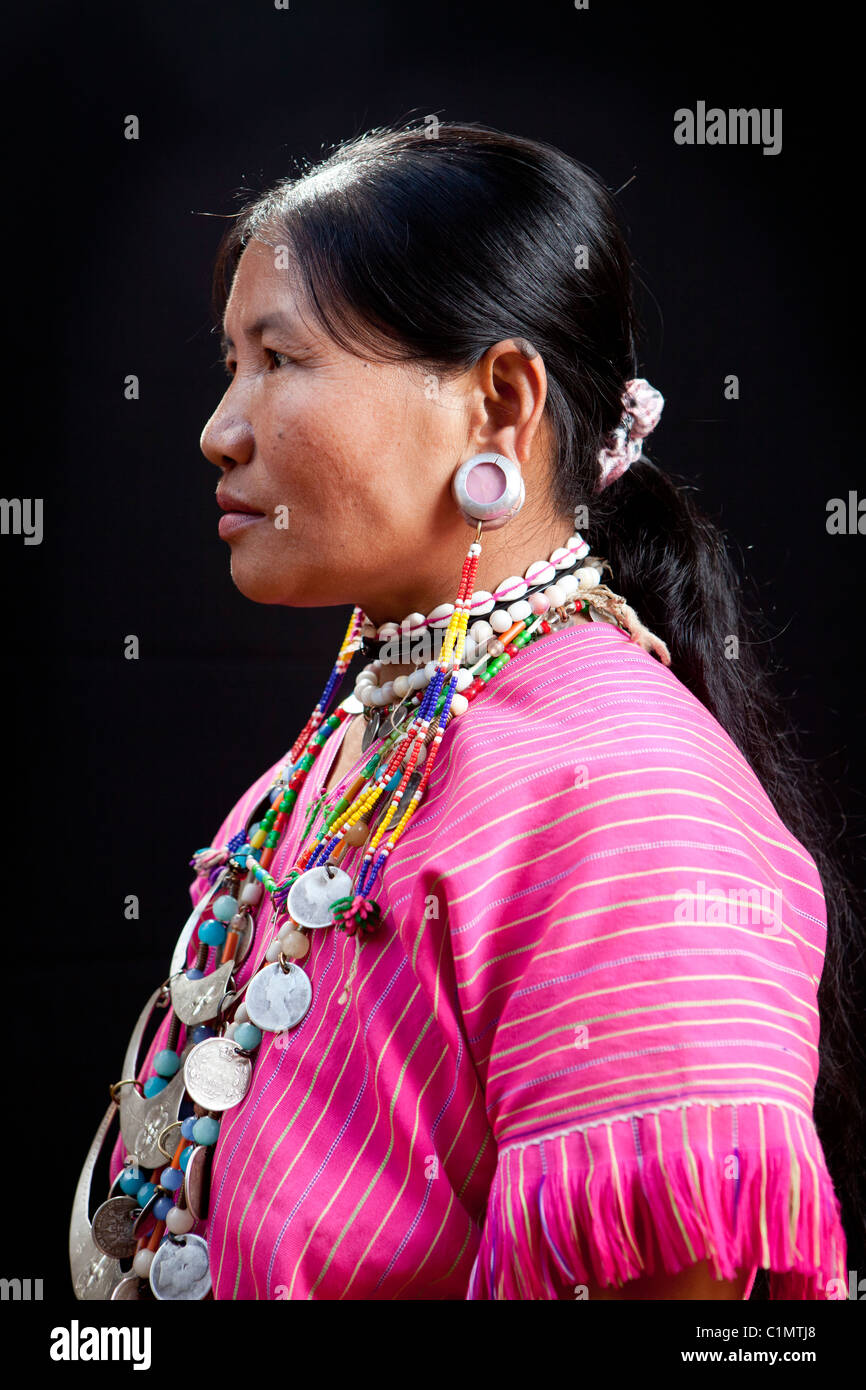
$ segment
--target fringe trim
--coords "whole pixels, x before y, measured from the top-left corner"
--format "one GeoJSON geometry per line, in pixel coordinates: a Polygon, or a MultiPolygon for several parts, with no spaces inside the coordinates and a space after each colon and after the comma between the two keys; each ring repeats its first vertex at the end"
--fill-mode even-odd
{"type": "Polygon", "coordinates": [[[831,1279],[847,1287],[846,1246],[838,1202],[813,1123],[802,1111],[774,1102],[735,1106],[689,1105],[595,1124],[500,1152],[478,1253],[470,1277],[467,1299],[562,1299],[581,1285],[618,1286],[641,1275],[677,1272],[707,1259],[718,1279],[757,1267],[770,1269],[770,1299],[793,1300],[839,1298],[831,1279]]]}
{"type": "Polygon", "coordinates": [[[630,640],[635,642],[649,653],[654,655],[666,666],[671,666],[671,654],[665,642],[644,625],[632,607],[619,595],[610,590],[608,586],[602,583],[591,589],[578,591],[578,597],[598,612],[607,616],[629,635],[630,640]]]}

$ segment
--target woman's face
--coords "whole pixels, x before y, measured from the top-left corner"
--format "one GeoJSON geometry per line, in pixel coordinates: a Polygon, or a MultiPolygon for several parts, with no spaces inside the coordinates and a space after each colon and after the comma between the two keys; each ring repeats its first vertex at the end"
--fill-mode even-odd
{"type": "Polygon", "coordinates": [[[200,437],[203,454],[222,471],[216,498],[254,513],[246,517],[224,513],[219,529],[230,548],[232,579],[243,594],[257,602],[307,606],[359,603],[376,622],[401,617],[413,608],[444,601],[453,589],[472,534],[449,495],[452,472],[465,457],[472,395],[459,385],[431,379],[416,367],[368,362],[337,347],[303,310],[289,271],[275,268],[274,249],[254,240],[241,256],[224,317],[225,357],[232,381],[200,437]]]}

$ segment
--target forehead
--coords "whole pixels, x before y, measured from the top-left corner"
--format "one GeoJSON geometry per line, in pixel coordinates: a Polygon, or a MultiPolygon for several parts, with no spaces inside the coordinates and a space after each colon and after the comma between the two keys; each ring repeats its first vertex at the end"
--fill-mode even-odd
{"type": "Polygon", "coordinates": [[[254,304],[257,310],[268,305],[290,307],[295,301],[296,271],[286,246],[271,246],[254,239],[245,247],[235,272],[225,313],[235,315],[254,304]]]}
{"type": "Polygon", "coordinates": [[[303,318],[297,270],[285,246],[271,246],[259,241],[251,241],[241,255],[234,277],[223,317],[223,345],[231,347],[234,338],[242,336],[254,337],[271,327],[308,326],[303,318]]]}

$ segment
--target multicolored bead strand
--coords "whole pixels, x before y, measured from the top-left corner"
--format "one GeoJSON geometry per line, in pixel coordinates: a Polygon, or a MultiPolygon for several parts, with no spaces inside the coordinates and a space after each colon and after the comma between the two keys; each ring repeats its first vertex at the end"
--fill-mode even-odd
{"type": "Polygon", "coordinates": [[[354,654],[360,645],[360,633],[365,620],[362,610],[356,606],[353,611],[335,663],[324,690],[306,724],[293,745],[289,761],[294,762],[299,759],[309,740],[319,727],[341,682],[354,654]]]}

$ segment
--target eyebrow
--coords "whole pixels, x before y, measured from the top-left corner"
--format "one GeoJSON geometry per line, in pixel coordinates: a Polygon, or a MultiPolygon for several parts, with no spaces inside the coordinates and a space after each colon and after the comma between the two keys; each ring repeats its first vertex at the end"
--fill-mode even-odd
{"type": "MultiPolygon", "coordinates": [[[[260,336],[269,329],[274,329],[284,332],[292,332],[293,322],[281,313],[277,312],[262,314],[245,332],[246,337],[260,336]]],[[[220,338],[220,345],[222,356],[225,357],[235,346],[234,341],[223,331],[220,338]]]]}

